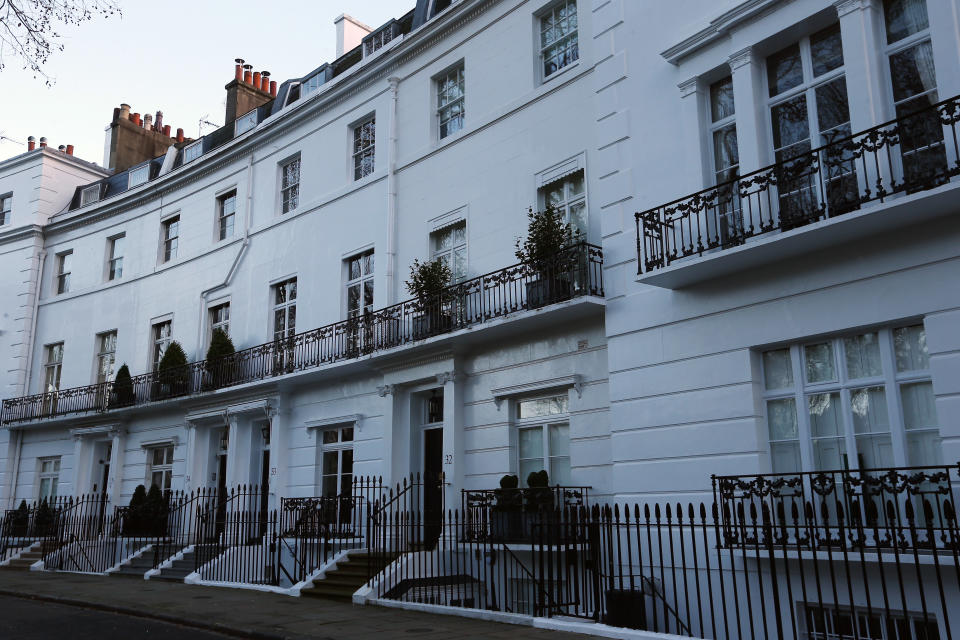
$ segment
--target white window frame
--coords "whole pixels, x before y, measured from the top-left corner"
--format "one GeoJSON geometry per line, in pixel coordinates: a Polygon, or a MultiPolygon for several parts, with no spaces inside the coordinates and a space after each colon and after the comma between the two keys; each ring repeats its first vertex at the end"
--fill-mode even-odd
{"type": "Polygon", "coordinates": [[[451,284],[462,281],[467,278],[468,268],[468,242],[466,220],[460,219],[432,231],[430,235],[430,244],[431,260],[441,259],[451,268],[451,284]],[[441,236],[449,233],[451,237],[451,245],[445,249],[440,247],[441,236]],[[458,254],[462,255],[463,272],[458,274],[455,267],[456,263],[455,258],[458,254]],[[455,230],[458,226],[463,228],[463,242],[455,243],[455,230]]]}
{"type": "Polygon", "coordinates": [[[465,63],[461,61],[434,78],[437,103],[435,116],[437,124],[437,135],[440,140],[453,136],[461,132],[465,126],[465,63]],[[444,84],[452,78],[455,85],[459,86],[459,94],[452,98],[444,92],[444,84]],[[448,125],[445,133],[444,126],[456,120],[460,121],[457,128],[451,131],[448,125]],[[458,105],[459,113],[455,116],[450,115],[458,105]]]}
{"type": "Polygon", "coordinates": [[[520,442],[521,432],[525,431],[540,430],[542,439],[543,449],[542,459],[543,467],[547,472],[551,487],[559,483],[553,474],[551,463],[553,459],[566,457],[572,474],[572,457],[569,452],[570,415],[569,402],[569,396],[566,392],[549,394],[516,398],[513,402],[511,408],[517,444],[513,456],[517,471],[520,487],[527,487],[526,478],[521,466],[521,449],[520,442]],[[561,400],[565,409],[560,412],[528,417],[520,417],[520,411],[523,404],[543,400],[552,401],[561,400]],[[566,456],[554,456],[550,446],[550,431],[551,427],[566,427],[568,436],[568,452],[566,456]]]}
{"type": "Polygon", "coordinates": [[[224,301],[211,305],[208,309],[208,321],[207,346],[211,343],[213,331],[219,328],[230,337],[230,301],[224,301]]]}
{"type": "Polygon", "coordinates": [[[280,205],[281,214],[285,214],[290,212],[296,210],[299,205],[299,191],[301,172],[301,158],[300,154],[296,154],[281,163],[279,168],[280,172],[280,205]],[[294,166],[296,182],[287,182],[293,174],[294,166]]]}
{"type": "MultiPolygon", "coordinates": [[[[894,331],[923,325],[919,322],[905,322],[885,327],[847,332],[775,348],[765,348],[760,352],[761,370],[760,386],[763,391],[763,414],[767,432],[769,467],[773,470],[773,444],[794,442],[794,439],[774,440],[770,439],[769,401],[793,399],[796,414],[797,436],[801,468],[793,470],[779,469],[778,473],[825,471],[829,469],[817,469],[807,397],[815,395],[838,393],[841,399],[842,431],[837,437],[844,440],[843,459],[851,470],[860,468],[856,457],[857,451],[857,435],[869,437],[869,433],[856,433],[852,422],[851,391],[883,386],[894,467],[916,466],[915,461],[910,461],[907,440],[909,434],[940,432],[939,419],[937,426],[909,430],[905,428],[905,418],[901,398],[901,387],[916,383],[933,383],[930,368],[913,371],[897,372],[894,331]],[[877,333],[882,375],[878,376],[851,379],[848,374],[843,340],[868,333],[877,333]],[[827,382],[807,383],[804,350],[824,343],[831,343],[837,380],[827,382]],[[793,381],[793,386],[780,389],[767,389],[766,374],[762,354],[789,348],[793,381]]],[[[923,465],[939,465],[941,460],[926,460],[923,465]]],[[[882,435],[889,432],[875,432],[882,435]]]]}
{"type": "Polygon", "coordinates": [[[115,373],[116,349],[118,332],[115,328],[114,330],[103,332],[96,334],[95,343],[97,351],[94,364],[95,368],[95,380],[97,384],[104,383],[112,381],[115,373]],[[105,362],[109,362],[108,370],[104,376],[105,362]]]}
{"type": "Polygon", "coordinates": [[[715,120],[713,116],[713,87],[728,80],[732,83],[732,75],[728,74],[709,84],[707,90],[708,143],[710,155],[710,164],[712,179],[712,185],[716,185],[731,179],[739,174],[739,139],[738,148],[737,162],[724,170],[718,168],[717,163],[716,134],[733,126],[734,134],[736,139],[736,111],[735,98],[732,112],[715,120]],[[730,176],[721,180],[719,175],[722,171],[731,172],[730,176]]]}
{"type": "MultiPolygon", "coordinates": [[[[350,451],[351,456],[355,454],[354,446],[356,439],[356,432],[355,423],[338,427],[318,428],[316,434],[318,450],[318,458],[317,471],[318,475],[317,490],[320,496],[333,498],[323,491],[326,477],[336,477],[337,492],[333,496],[341,495],[344,475],[343,470],[343,451],[350,451]],[[335,473],[329,473],[325,463],[326,453],[337,453],[337,468],[335,473]],[[327,433],[336,434],[336,442],[326,442],[327,433]],[[351,438],[345,440],[348,431],[351,438]]],[[[350,488],[354,477],[354,461],[351,457],[350,488]]]]}
{"type": "Polygon", "coordinates": [[[145,486],[149,489],[153,484],[153,475],[157,473],[161,473],[161,484],[157,487],[165,494],[172,490],[172,480],[175,455],[175,446],[172,442],[158,445],[146,447],[146,469],[145,486]],[[160,464],[155,464],[154,459],[155,453],[159,451],[163,452],[163,456],[164,462],[160,464]],[[169,456],[165,455],[169,452],[169,456]]]}
{"type": "MultiPolygon", "coordinates": [[[[791,101],[802,95],[806,103],[808,141],[810,150],[820,147],[823,143],[821,139],[826,132],[820,130],[816,93],[817,89],[843,77],[846,84],[847,51],[843,48],[843,42],[841,33],[841,51],[844,59],[841,65],[818,76],[814,76],[811,42],[812,37],[832,27],[839,27],[837,22],[805,35],[786,47],[772,53],[764,59],[763,83],[766,108],[767,129],[770,133],[770,149],[775,163],[776,155],[781,149],[774,147],[773,108],[791,101]],[[794,45],[798,45],[799,49],[803,79],[800,84],[771,97],[770,93],[768,65],[769,58],[794,45]]],[[[848,126],[851,126],[851,110],[848,90],[847,95],[848,126]]]]}
{"type": "Polygon", "coordinates": [[[257,116],[258,108],[255,108],[238,117],[235,121],[234,136],[238,136],[255,128],[257,124],[257,116]]]}
{"type": "Polygon", "coordinates": [[[232,189],[217,196],[216,200],[217,222],[217,236],[218,241],[228,240],[234,236],[237,208],[237,191],[232,189]],[[228,211],[227,205],[232,199],[232,209],[228,211]]]}
{"type": "Polygon", "coordinates": [[[150,356],[152,369],[155,371],[167,348],[172,341],[172,319],[168,318],[154,321],[151,325],[151,347],[150,356]],[[164,327],[169,328],[165,335],[162,332],[164,327]]]}
{"type": "Polygon", "coordinates": [[[44,346],[45,357],[43,391],[45,393],[53,393],[59,390],[62,371],[64,342],[60,342],[48,344],[44,346]]]}
{"type": "Polygon", "coordinates": [[[72,260],[73,253],[73,249],[61,252],[56,254],[56,266],[55,293],[58,295],[70,292],[71,276],[71,266],[68,262],[72,260]]]}
{"type": "Polygon", "coordinates": [[[271,287],[272,312],[271,316],[272,328],[272,334],[275,341],[291,338],[296,332],[295,324],[296,320],[297,294],[297,278],[293,277],[282,281],[274,283],[271,287]],[[283,329],[278,329],[276,320],[278,312],[283,314],[284,324],[283,329]],[[280,290],[284,291],[284,302],[277,302],[277,295],[280,290]],[[291,324],[291,310],[294,320],[291,324]]]}
{"type": "Polygon", "coordinates": [[[10,220],[12,208],[13,194],[11,191],[0,196],[0,226],[10,223],[10,220]]]}
{"type": "Polygon", "coordinates": [[[541,9],[536,15],[536,41],[538,48],[538,72],[542,83],[547,82],[564,71],[577,65],[580,59],[579,44],[579,20],[580,14],[577,0],[558,0],[541,9]],[[576,16],[577,28],[547,43],[543,41],[544,27],[544,19],[548,17],[554,17],[560,6],[573,7],[576,16]],[[545,71],[545,52],[563,40],[576,41],[577,57],[549,73],[545,71]]]}
{"type": "Polygon", "coordinates": [[[81,197],[80,206],[82,207],[96,202],[100,200],[101,183],[97,183],[86,187],[81,190],[81,197]]]}
{"type": "Polygon", "coordinates": [[[182,160],[181,164],[186,164],[198,158],[202,155],[202,147],[203,139],[194,142],[184,147],[182,153],[182,160]]]}
{"type": "Polygon", "coordinates": [[[174,260],[177,258],[179,246],[179,231],[181,219],[179,214],[175,214],[163,219],[161,223],[160,264],[165,264],[174,260]],[[171,228],[176,223],[176,235],[171,235],[171,228]]]}
{"type": "Polygon", "coordinates": [[[376,118],[374,114],[362,119],[351,127],[351,173],[354,181],[358,181],[375,172],[376,160],[376,118]],[[372,140],[366,146],[361,146],[363,131],[366,126],[372,126],[373,130],[372,140]],[[370,159],[369,167],[364,162],[364,158],[369,155],[370,159]]]}
{"type": "Polygon", "coordinates": [[[375,250],[371,248],[359,252],[345,258],[344,263],[345,270],[344,287],[344,306],[346,318],[361,317],[365,311],[371,311],[375,308],[376,294],[375,277],[376,271],[375,250]],[[349,307],[349,292],[352,286],[359,286],[359,308],[353,312],[349,307]],[[369,306],[364,304],[364,298],[365,286],[368,281],[372,284],[374,297],[369,306]],[[354,278],[350,278],[350,263],[355,260],[360,260],[360,275],[354,278]],[[363,258],[370,255],[371,267],[368,273],[363,272],[363,258]]]}
{"type": "Polygon", "coordinates": [[[123,261],[124,257],[123,252],[123,244],[125,244],[125,233],[108,238],[107,280],[108,281],[116,280],[122,278],[123,261]],[[120,242],[120,255],[117,255],[117,243],[120,242]]]}
{"type": "Polygon", "coordinates": [[[49,503],[56,499],[59,482],[59,477],[61,466],[61,456],[48,456],[37,458],[37,501],[47,500],[49,503]],[[52,489],[47,496],[44,495],[44,480],[49,481],[49,485],[52,489]],[[45,471],[45,465],[49,463],[51,467],[45,471]]]}
{"type": "Polygon", "coordinates": [[[130,189],[145,183],[149,180],[149,174],[150,164],[146,163],[128,170],[128,184],[127,188],[130,189]]]}
{"type": "Polygon", "coordinates": [[[581,231],[581,240],[586,240],[588,236],[589,224],[589,212],[587,198],[587,182],[584,168],[582,168],[545,183],[538,190],[538,200],[541,211],[547,207],[547,193],[561,183],[563,188],[563,199],[554,206],[563,213],[564,221],[571,224],[581,231]],[[584,228],[580,229],[574,222],[571,215],[571,210],[574,206],[582,204],[584,228]],[[580,194],[572,194],[573,177],[581,173],[583,188],[580,194]]]}

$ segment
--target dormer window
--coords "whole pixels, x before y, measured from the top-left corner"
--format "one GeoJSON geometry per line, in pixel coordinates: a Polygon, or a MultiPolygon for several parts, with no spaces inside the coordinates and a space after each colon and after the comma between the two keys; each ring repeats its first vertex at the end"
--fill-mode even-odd
{"type": "Polygon", "coordinates": [[[98,182],[97,184],[86,187],[81,191],[81,200],[80,205],[81,207],[96,202],[100,199],[100,185],[98,182]]]}
{"type": "Polygon", "coordinates": [[[149,164],[145,164],[132,169],[128,173],[128,189],[135,187],[148,181],[149,177],[149,164]]]}
{"type": "Polygon", "coordinates": [[[190,162],[202,155],[202,139],[183,148],[183,164],[190,162]]]}
{"type": "Polygon", "coordinates": [[[364,43],[364,57],[370,56],[375,52],[385,46],[395,38],[395,23],[392,23],[379,31],[374,33],[367,38],[364,43]]]}
{"type": "Polygon", "coordinates": [[[241,135],[241,134],[254,128],[257,123],[257,109],[253,109],[237,119],[235,122],[235,136],[241,135]]]}

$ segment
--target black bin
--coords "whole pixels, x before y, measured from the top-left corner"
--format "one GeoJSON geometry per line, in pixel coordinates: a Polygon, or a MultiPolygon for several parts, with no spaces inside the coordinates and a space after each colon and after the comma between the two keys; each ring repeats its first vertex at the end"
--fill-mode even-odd
{"type": "Polygon", "coordinates": [[[642,630],[646,630],[645,621],[645,598],[643,592],[639,590],[619,589],[606,590],[606,615],[604,619],[604,623],[611,626],[642,630]]]}

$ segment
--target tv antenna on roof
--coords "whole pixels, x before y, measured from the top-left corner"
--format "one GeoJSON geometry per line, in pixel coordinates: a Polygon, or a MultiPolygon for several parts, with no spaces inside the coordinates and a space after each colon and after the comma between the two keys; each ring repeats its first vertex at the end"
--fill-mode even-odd
{"type": "Polygon", "coordinates": [[[0,132],[0,142],[4,141],[8,141],[13,143],[22,145],[23,143],[21,141],[17,140],[5,135],[3,132],[0,132]]]}
{"type": "Polygon", "coordinates": [[[209,126],[215,129],[221,128],[219,127],[221,126],[208,120],[209,114],[206,114],[200,118],[198,126],[198,137],[202,137],[202,130],[204,126],[209,126]]]}

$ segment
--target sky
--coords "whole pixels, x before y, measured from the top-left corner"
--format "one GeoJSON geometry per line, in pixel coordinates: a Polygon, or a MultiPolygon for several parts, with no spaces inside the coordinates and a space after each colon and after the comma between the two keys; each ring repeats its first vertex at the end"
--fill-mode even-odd
{"type": "Polygon", "coordinates": [[[225,84],[234,78],[234,58],[243,58],[257,70],[268,70],[277,82],[300,76],[335,57],[335,18],[345,13],[374,28],[413,9],[416,0],[285,0],[275,3],[238,0],[229,3],[206,0],[117,0],[123,15],[106,19],[96,18],[77,27],[62,28],[64,51],[52,54],[44,70],[53,80],[52,88],[23,67],[19,60],[8,58],[0,77],[0,134],[18,141],[0,140],[0,160],[25,152],[27,136],[46,137],[52,147],[73,143],[77,157],[102,164],[105,128],[112,118],[112,110],[124,102],[143,115],[163,111],[163,121],[175,130],[181,126],[188,137],[197,137],[201,117],[217,125],[224,125],[225,84]]]}

